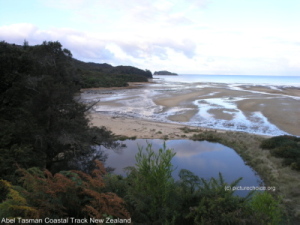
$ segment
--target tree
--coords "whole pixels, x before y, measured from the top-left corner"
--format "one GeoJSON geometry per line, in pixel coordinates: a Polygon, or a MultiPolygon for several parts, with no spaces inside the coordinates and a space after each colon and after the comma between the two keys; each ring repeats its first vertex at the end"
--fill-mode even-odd
{"type": "Polygon", "coordinates": [[[104,145],[112,147],[119,145],[114,140],[111,132],[104,128],[90,127],[86,114],[88,107],[74,99],[75,93],[79,90],[78,81],[79,77],[72,63],[72,55],[70,51],[62,48],[60,42],[45,42],[41,45],[23,47],[0,42],[0,73],[1,77],[0,92],[0,120],[1,124],[0,137],[0,153],[1,161],[0,170],[1,176],[11,180],[17,163],[20,167],[28,168],[32,167],[47,168],[53,172],[62,169],[74,168],[85,158],[97,157],[103,160],[103,154],[97,152],[93,145],[104,145]]]}
{"type": "Polygon", "coordinates": [[[26,51],[21,47],[10,45],[4,42],[0,42],[0,74],[1,78],[0,87],[0,127],[0,171],[1,177],[11,180],[15,169],[14,165],[18,163],[26,167],[37,166],[42,166],[43,157],[40,151],[33,149],[35,126],[34,117],[26,105],[34,94],[27,86],[29,79],[29,75],[31,74],[33,62],[27,55],[26,51]],[[33,156],[42,160],[37,161],[33,156]]]}
{"type": "Polygon", "coordinates": [[[133,168],[127,168],[130,172],[128,179],[130,184],[127,196],[125,196],[126,202],[130,205],[132,205],[132,214],[133,218],[136,222],[163,223],[172,220],[174,213],[171,206],[173,197],[172,195],[175,185],[174,179],[172,177],[173,166],[171,162],[172,159],[175,154],[171,149],[167,149],[165,144],[156,154],[149,143],[144,151],[142,147],[139,147],[139,151],[136,156],[136,166],[133,168]]]}

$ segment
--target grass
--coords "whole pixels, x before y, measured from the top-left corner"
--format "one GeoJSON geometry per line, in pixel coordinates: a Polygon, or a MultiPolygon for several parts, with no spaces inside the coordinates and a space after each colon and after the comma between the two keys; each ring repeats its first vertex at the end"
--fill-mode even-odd
{"type": "Polygon", "coordinates": [[[205,140],[213,142],[217,142],[227,146],[233,149],[242,157],[246,164],[252,167],[260,176],[264,180],[265,186],[274,186],[276,189],[274,195],[279,196],[282,198],[283,205],[287,214],[294,220],[300,221],[300,172],[293,170],[290,167],[282,166],[282,159],[273,157],[268,150],[263,150],[259,147],[261,143],[265,138],[261,136],[238,132],[225,132],[223,133],[211,131],[206,131],[194,134],[191,139],[194,140],[205,140]]]}
{"type": "Polygon", "coordinates": [[[187,127],[182,127],[184,128],[178,128],[181,130],[185,133],[198,132],[202,132],[202,130],[197,128],[195,129],[187,127]]]}
{"type": "Polygon", "coordinates": [[[115,138],[115,140],[119,141],[132,140],[136,140],[137,137],[136,136],[128,137],[130,136],[120,135],[116,135],[115,138]]]}

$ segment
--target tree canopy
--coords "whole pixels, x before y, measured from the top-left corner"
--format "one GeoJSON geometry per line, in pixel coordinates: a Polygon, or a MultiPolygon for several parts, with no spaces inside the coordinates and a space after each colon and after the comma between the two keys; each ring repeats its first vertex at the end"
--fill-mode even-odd
{"type": "Polygon", "coordinates": [[[0,74],[1,78],[0,89],[0,122],[1,126],[0,133],[0,173],[2,178],[13,174],[17,165],[26,168],[35,166],[52,170],[63,167],[67,168],[77,166],[79,161],[90,157],[102,159],[104,154],[96,154],[93,144],[112,146],[116,145],[111,133],[104,128],[90,127],[86,116],[87,106],[80,103],[74,99],[74,95],[80,88],[80,76],[74,67],[71,51],[62,48],[60,42],[44,42],[40,45],[34,46],[16,46],[0,42],[0,74]]]}

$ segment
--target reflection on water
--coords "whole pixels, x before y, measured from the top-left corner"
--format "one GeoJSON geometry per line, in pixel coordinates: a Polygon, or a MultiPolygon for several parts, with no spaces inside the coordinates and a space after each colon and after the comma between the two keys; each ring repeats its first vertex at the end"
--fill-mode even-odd
{"type": "MultiPolygon", "coordinates": [[[[178,140],[169,140],[165,142],[168,149],[173,149],[176,154],[172,161],[173,164],[176,169],[173,173],[173,178],[178,179],[178,174],[181,169],[185,169],[189,170],[199,177],[207,179],[213,177],[217,178],[220,171],[221,172],[226,182],[230,183],[242,176],[243,178],[239,185],[244,186],[259,186],[262,182],[262,181],[249,166],[245,165],[243,159],[232,149],[221,144],[204,141],[178,140]]],[[[115,168],[114,174],[126,175],[123,169],[126,167],[135,165],[135,156],[138,151],[138,145],[146,148],[147,142],[152,144],[152,148],[156,151],[163,146],[164,141],[158,139],[150,140],[139,139],[135,140],[127,140],[123,142],[127,147],[120,151],[116,152],[106,149],[105,150],[108,154],[108,158],[105,165],[115,168]]]]}

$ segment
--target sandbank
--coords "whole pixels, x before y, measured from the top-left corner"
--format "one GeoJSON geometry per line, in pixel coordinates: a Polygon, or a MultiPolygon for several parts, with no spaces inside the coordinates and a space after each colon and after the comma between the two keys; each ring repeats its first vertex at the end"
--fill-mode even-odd
{"type": "MultiPolygon", "coordinates": [[[[179,124],[165,123],[149,121],[137,118],[129,118],[117,117],[109,115],[98,113],[90,113],[89,116],[92,126],[104,126],[110,130],[116,135],[120,136],[135,137],[141,139],[187,139],[191,137],[194,133],[186,133],[181,129],[189,126],[179,124]]],[[[205,131],[206,130],[213,130],[211,129],[192,127],[190,125],[189,128],[197,129],[205,131]]],[[[219,130],[220,133],[225,131],[219,130]]]]}
{"type": "MultiPolygon", "coordinates": [[[[99,102],[95,105],[101,106],[104,111],[90,112],[91,124],[95,126],[105,126],[117,135],[132,136],[139,138],[164,138],[167,136],[171,139],[187,138],[190,136],[179,129],[187,126],[179,123],[189,122],[197,113],[199,109],[195,102],[204,102],[211,98],[213,99],[234,100],[236,108],[212,108],[207,111],[217,120],[229,121],[228,126],[229,126],[235,112],[240,111],[251,121],[260,120],[252,116],[259,112],[266,118],[268,122],[276,126],[281,130],[294,135],[300,136],[300,102],[297,97],[300,96],[300,89],[296,87],[278,87],[278,89],[265,86],[257,86],[241,85],[237,87],[240,89],[233,89],[224,84],[217,84],[219,85],[205,86],[198,88],[192,87],[189,89],[180,90],[164,89],[164,87],[153,87],[161,92],[152,98],[153,102],[158,106],[162,107],[162,112],[166,112],[174,109],[179,111],[166,117],[171,123],[166,123],[134,117],[118,115],[109,113],[110,110],[116,110],[123,105],[124,100],[130,100],[131,102],[140,101],[138,97],[140,92],[139,90],[133,94],[122,96],[122,99],[112,99],[99,102]]],[[[101,93],[110,96],[114,96],[115,90],[124,89],[135,89],[139,88],[152,90],[151,83],[140,83],[130,83],[129,87],[113,88],[105,88],[85,89],[84,92],[101,93]]],[[[203,130],[210,130],[209,128],[205,128],[197,127],[203,130]]],[[[214,130],[221,130],[219,129],[210,128],[214,130]]]]}

